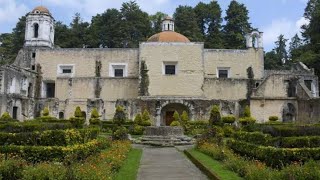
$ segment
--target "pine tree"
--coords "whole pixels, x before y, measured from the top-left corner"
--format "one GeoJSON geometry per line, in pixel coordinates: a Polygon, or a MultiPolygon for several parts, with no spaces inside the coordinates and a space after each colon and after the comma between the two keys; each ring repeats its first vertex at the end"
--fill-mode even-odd
{"type": "Polygon", "coordinates": [[[303,45],[302,39],[297,35],[299,34],[295,34],[295,36],[291,38],[291,41],[289,45],[289,55],[291,59],[293,62],[298,60],[298,58],[302,53],[301,48],[303,45]]]}
{"type": "Polygon", "coordinates": [[[283,66],[287,65],[291,62],[290,61],[288,57],[288,53],[286,48],[286,44],[288,40],[284,38],[284,35],[280,34],[282,35],[278,36],[278,40],[275,42],[276,46],[274,50],[275,50],[277,57],[277,62],[283,66]]]}
{"type": "Polygon", "coordinates": [[[200,29],[197,23],[196,17],[197,17],[195,13],[193,8],[190,6],[179,6],[176,10],[174,14],[175,24],[175,30],[180,33],[187,37],[190,41],[195,42],[199,42],[203,41],[203,37],[200,29]]]}
{"type": "Polygon", "coordinates": [[[244,49],[246,44],[245,39],[245,35],[251,31],[252,30],[251,25],[249,21],[248,11],[244,4],[240,4],[240,3],[234,0],[232,0],[226,12],[226,14],[227,14],[225,18],[226,24],[223,28],[225,40],[225,44],[226,48],[231,49],[244,49]]]}

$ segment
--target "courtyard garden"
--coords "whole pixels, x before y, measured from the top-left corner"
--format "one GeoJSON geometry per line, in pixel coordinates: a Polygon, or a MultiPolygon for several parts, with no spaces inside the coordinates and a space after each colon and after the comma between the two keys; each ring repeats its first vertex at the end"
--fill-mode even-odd
{"type": "MultiPolygon", "coordinates": [[[[88,126],[78,106],[75,111],[73,117],[67,120],[59,120],[50,116],[49,109],[45,108],[39,118],[23,122],[19,122],[13,119],[6,112],[0,117],[0,179],[33,179],[129,179],[137,179],[138,169],[142,167],[141,160],[144,149],[134,149],[128,135],[130,133],[133,139],[141,137],[147,127],[152,125],[149,111],[144,111],[137,115],[133,121],[128,120],[124,108],[119,105],[116,110],[113,120],[105,122],[100,120],[100,116],[96,109],[92,110],[88,126]]],[[[277,122],[279,117],[270,117],[269,123],[257,124],[251,114],[249,108],[245,109],[238,121],[233,115],[222,116],[218,106],[213,106],[209,120],[197,121],[190,121],[187,112],[175,112],[171,126],[176,127],[181,127],[188,136],[196,139],[195,147],[184,151],[187,157],[210,179],[247,179],[251,180],[266,179],[282,179],[286,180],[311,179],[320,179],[320,124],[309,125],[277,122]]]]}

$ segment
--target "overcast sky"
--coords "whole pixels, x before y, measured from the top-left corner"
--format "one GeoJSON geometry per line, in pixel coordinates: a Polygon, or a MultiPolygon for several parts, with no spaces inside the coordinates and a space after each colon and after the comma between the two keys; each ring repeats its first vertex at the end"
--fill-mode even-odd
{"type": "MultiPolygon", "coordinates": [[[[250,21],[253,26],[264,32],[264,42],[266,50],[271,50],[274,46],[274,42],[279,34],[284,34],[286,38],[291,38],[296,33],[300,33],[300,26],[306,22],[302,17],[302,16],[308,0],[237,0],[240,2],[245,4],[249,11],[250,21]]],[[[103,12],[109,8],[120,8],[121,4],[126,0],[41,0],[0,0],[0,33],[10,32],[17,22],[18,18],[30,11],[36,6],[42,4],[49,9],[57,21],[62,21],[67,24],[69,24],[73,16],[78,11],[86,21],[90,21],[92,16],[103,12]]],[[[172,15],[178,5],[188,5],[195,6],[200,0],[136,0],[142,9],[150,14],[160,11],[172,15]]],[[[225,14],[225,10],[226,10],[231,0],[218,0],[219,3],[225,14]]],[[[208,2],[211,0],[204,0],[201,2],[208,2]]]]}

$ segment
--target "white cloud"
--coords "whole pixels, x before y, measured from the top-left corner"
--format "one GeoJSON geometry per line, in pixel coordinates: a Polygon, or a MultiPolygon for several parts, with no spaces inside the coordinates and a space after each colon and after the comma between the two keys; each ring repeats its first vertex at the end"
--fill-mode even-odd
{"type": "Polygon", "coordinates": [[[7,23],[17,22],[17,19],[23,15],[25,15],[26,12],[28,12],[28,7],[22,3],[18,4],[14,1],[16,0],[0,0],[0,25],[7,23]]]}
{"type": "Polygon", "coordinates": [[[266,49],[267,50],[269,50],[273,48],[274,46],[274,42],[277,41],[277,37],[281,34],[283,34],[285,37],[286,38],[290,40],[296,33],[299,35],[301,35],[301,26],[309,23],[308,20],[302,17],[302,18],[299,19],[295,21],[284,18],[274,20],[268,25],[263,28],[264,36],[264,41],[266,49]]]}

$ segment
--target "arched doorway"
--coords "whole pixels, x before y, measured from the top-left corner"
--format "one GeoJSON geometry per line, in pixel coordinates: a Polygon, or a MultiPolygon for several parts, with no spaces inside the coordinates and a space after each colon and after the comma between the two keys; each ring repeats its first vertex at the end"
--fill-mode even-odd
{"type": "Polygon", "coordinates": [[[189,115],[190,118],[190,111],[188,107],[183,104],[177,103],[171,103],[169,104],[168,104],[161,109],[161,126],[170,126],[173,120],[173,115],[176,110],[180,115],[181,115],[183,111],[186,111],[189,115]]]}

